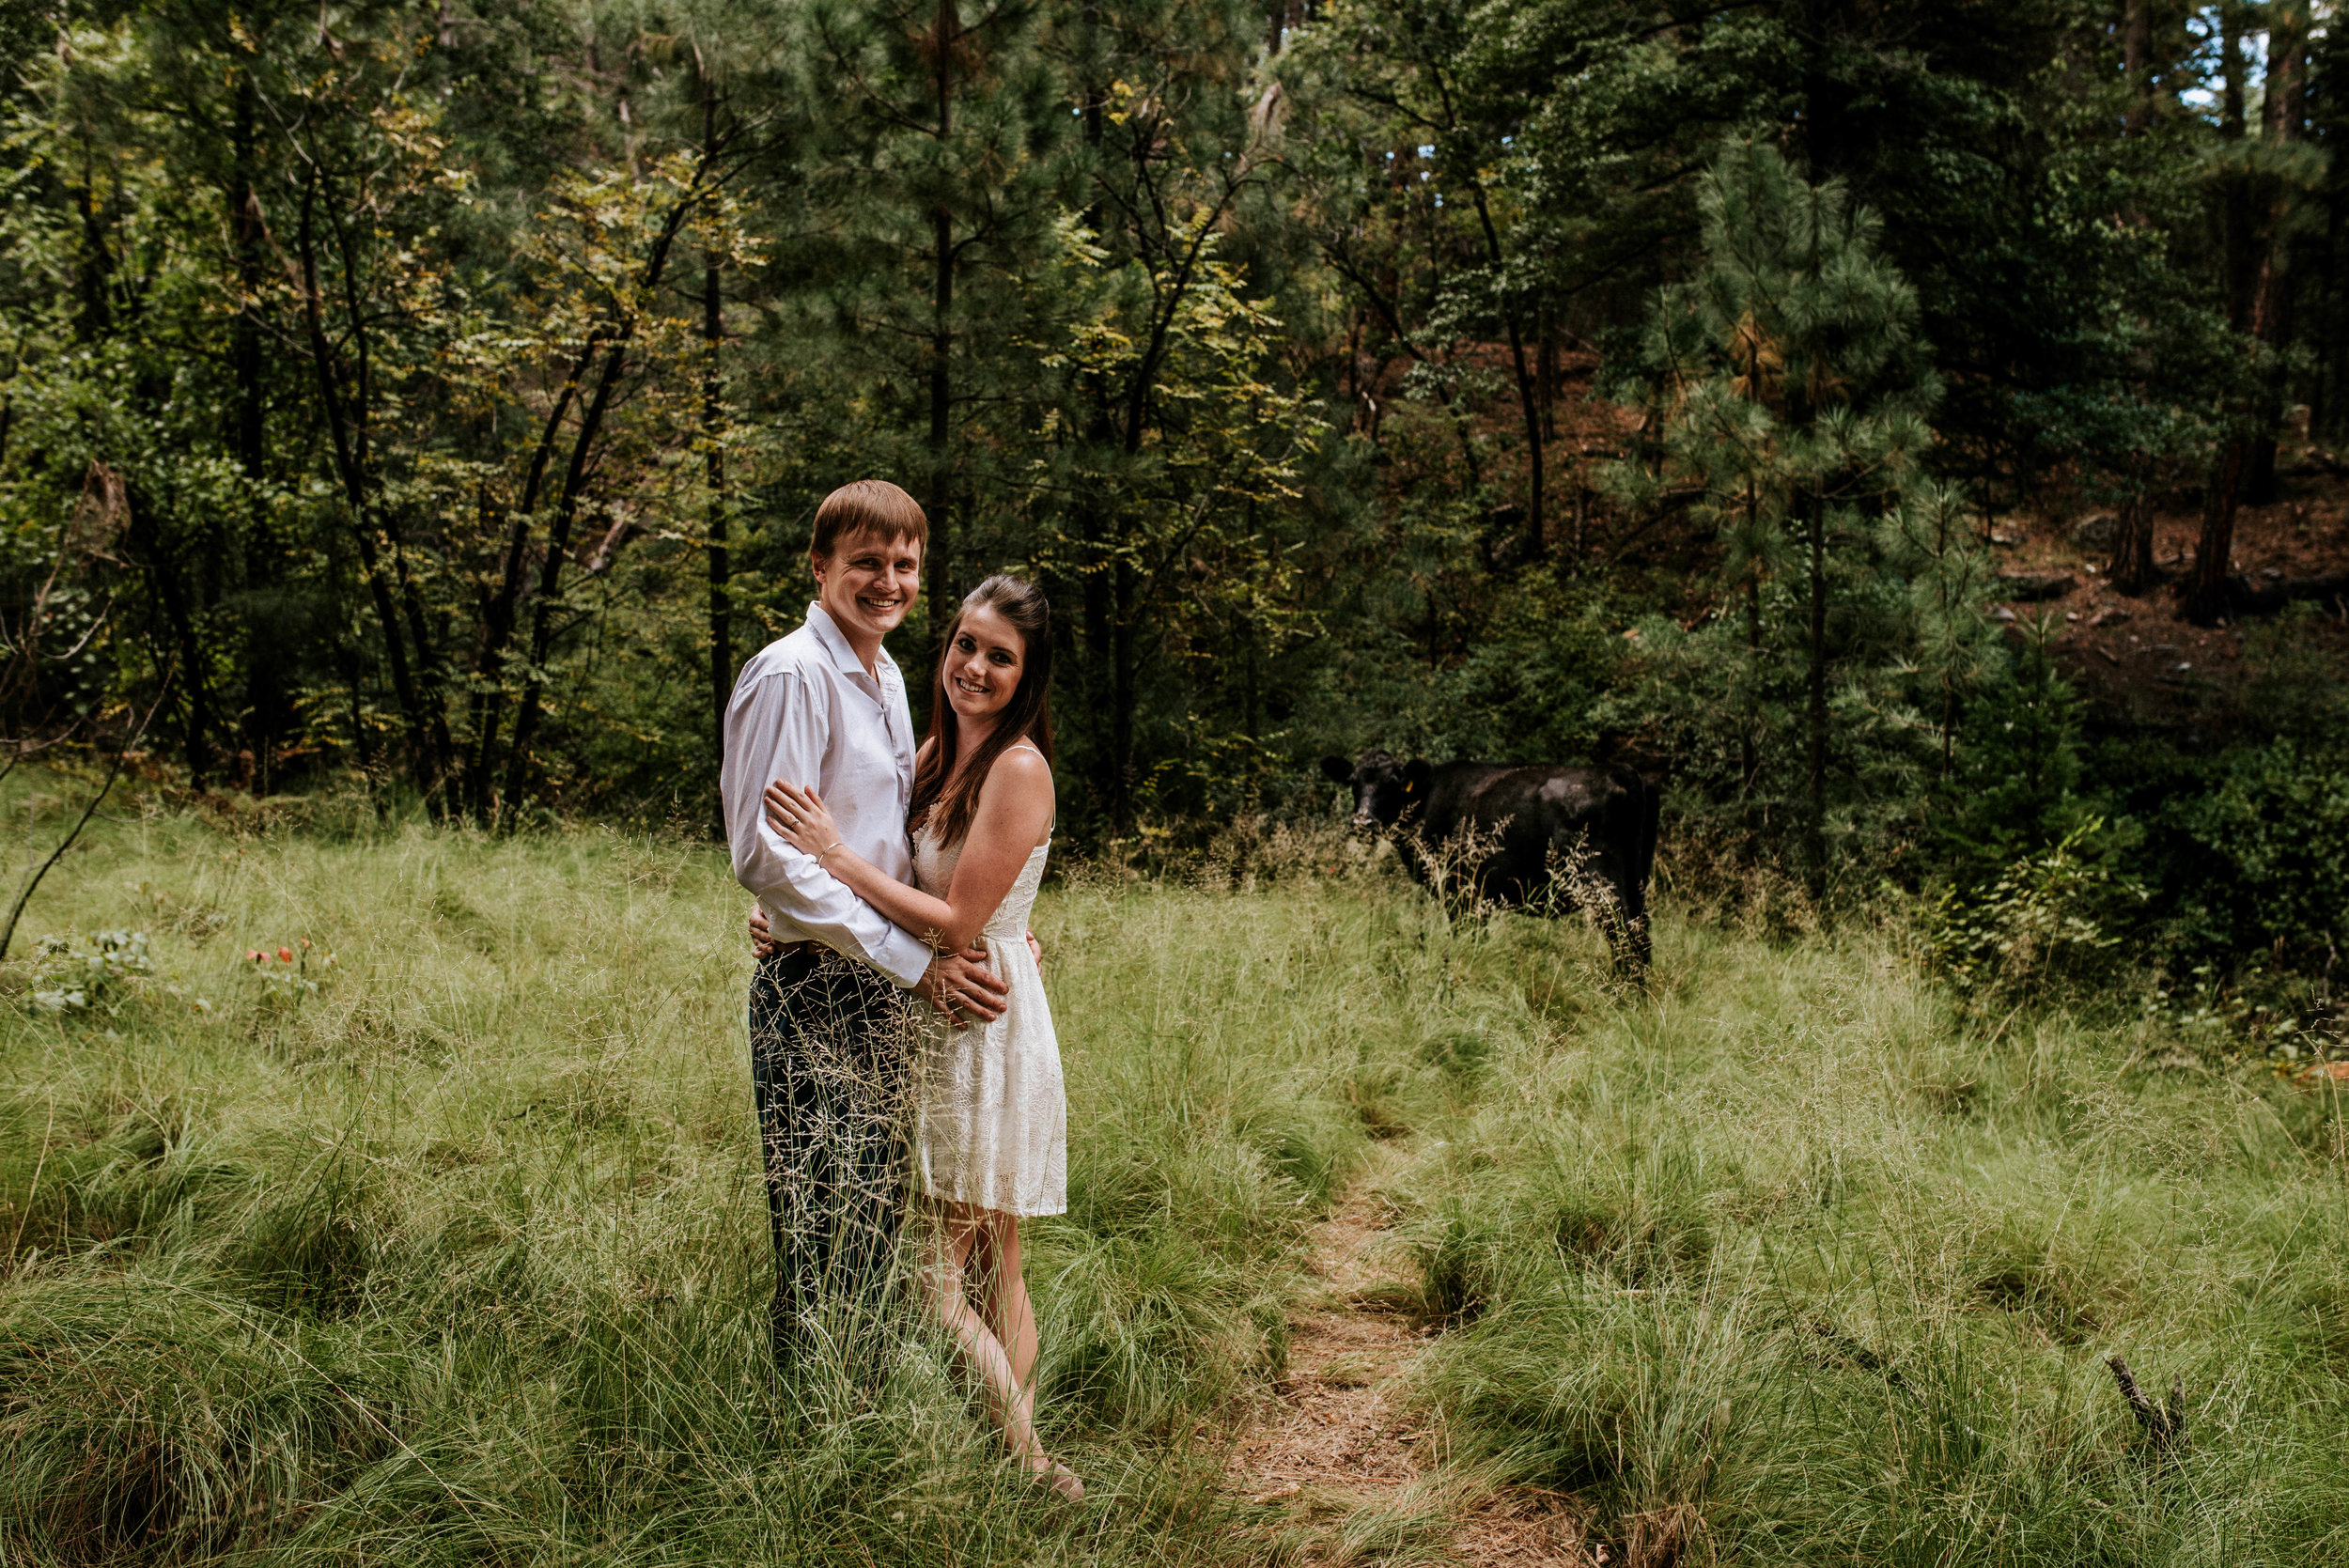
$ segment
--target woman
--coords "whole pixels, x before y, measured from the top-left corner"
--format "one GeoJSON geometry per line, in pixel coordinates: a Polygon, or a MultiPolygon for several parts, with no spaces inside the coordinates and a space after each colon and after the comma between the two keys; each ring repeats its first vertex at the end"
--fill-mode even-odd
{"type": "Polygon", "coordinates": [[[996,575],[967,597],[948,630],[934,684],[929,733],[917,755],[910,810],[916,887],[895,881],[841,845],[831,815],[816,792],[778,781],[766,791],[767,811],[778,832],[895,924],[951,954],[983,941],[992,969],[1010,987],[1003,1016],[974,1028],[948,1016],[930,1044],[920,1088],[916,1145],[924,1201],[938,1221],[921,1287],[986,1397],[1011,1452],[1050,1491],[1079,1501],[1082,1483],[1043,1451],[1033,1425],[1037,1336],[1018,1249],[1019,1219],[1066,1211],[1066,1109],[1056,1039],[1036,961],[1025,939],[1027,918],[1045,868],[1055,809],[1049,700],[1050,641],[1048,603],[1035,586],[996,575]]]}

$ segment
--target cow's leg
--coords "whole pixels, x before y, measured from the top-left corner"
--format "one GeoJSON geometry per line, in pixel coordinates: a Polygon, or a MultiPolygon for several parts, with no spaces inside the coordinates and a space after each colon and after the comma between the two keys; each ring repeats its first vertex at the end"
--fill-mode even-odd
{"type": "Polygon", "coordinates": [[[1611,842],[1590,865],[1584,885],[1590,893],[1610,948],[1611,971],[1637,980],[1644,975],[1651,955],[1643,880],[1633,873],[1631,857],[1611,842]]]}
{"type": "Polygon", "coordinates": [[[1614,889],[1620,923],[1615,948],[1615,968],[1634,980],[1644,983],[1652,962],[1652,940],[1645,899],[1644,879],[1626,877],[1618,878],[1614,889]]]}

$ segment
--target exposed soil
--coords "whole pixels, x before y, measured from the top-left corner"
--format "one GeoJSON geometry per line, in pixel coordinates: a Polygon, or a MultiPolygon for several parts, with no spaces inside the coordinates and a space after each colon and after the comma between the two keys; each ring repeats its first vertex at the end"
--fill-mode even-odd
{"type": "MultiPolygon", "coordinates": [[[[2244,623],[2199,629],[2184,619],[2181,590],[2191,570],[2201,524],[2199,512],[2174,508],[2156,513],[2154,558],[2163,580],[2136,597],[2120,594],[2104,577],[2110,543],[2092,522],[2096,510],[2061,518],[2013,516],[1999,520],[1991,535],[2001,572],[2021,589],[2034,578],[2069,580],[2050,594],[2015,598],[2005,607],[2020,626],[2035,615],[2050,617],[2056,662],[2105,723],[2224,731],[2235,718],[2253,671],[2245,662],[2244,623]]],[[[2231,569],[2258,587],[2306,581],[2349,570],[2349,486],[2332,472],[2329,456],[2308,452],[2287,459],[2279,502],[2239,513],[2231,569]]],[[[2305,633],[2349,652],[2349,602],[2319,602],[2325,616],[2305,633]]]]}
{"type": "Polygon", "coordinates": [[[1423,1544],[1449,1532],[1448,1560],[1471,1565],[1590,1564],[1581,1514],[1570,1497],[1529,1487],[1500,1487],[1446,1470],[1446,1441],[1439,1420],[1407,1394],[1408,1374],[1437,1331],[1412,1310],[1419,1295],[1407,1262],[1386,1234],[1393,1211],[1377,1197],[1378,1180],[1403,1163],[1402,1146],[1390,1143],[1312,1235],[1309,1291],[1290,1309],[1290,1348],[1282,1378],[1255,1411],[1227,1467],[1231,1487],[1253,1502],[1281,1508],[1287,1560],[1317,1568],[1350,1561],[1382,1516],[1423,1544]]]}

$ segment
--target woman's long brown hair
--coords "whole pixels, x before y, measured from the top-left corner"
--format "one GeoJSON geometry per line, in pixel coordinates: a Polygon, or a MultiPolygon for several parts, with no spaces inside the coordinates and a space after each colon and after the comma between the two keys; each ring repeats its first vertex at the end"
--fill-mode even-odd
{"type": "Polygon", "coordinates": [[[987,579],[965,598],[946,630],[934,676],[927,744],[917,763],[908,817],[917,829],[935,815],[941,843],[959,842],[970,827],[981,786],[998,757],[1024,736],[1050,762],[1054,756],[1049,695],[1052,647],[1049,604],[1038,586],[1003,574],[987,579]],[[948,697],[948,669],[964,618],[982,606],[994,609],[1023,639],[1021,679],[1001,719],[949,791],[959,750],[959,722],[948,697]]]}

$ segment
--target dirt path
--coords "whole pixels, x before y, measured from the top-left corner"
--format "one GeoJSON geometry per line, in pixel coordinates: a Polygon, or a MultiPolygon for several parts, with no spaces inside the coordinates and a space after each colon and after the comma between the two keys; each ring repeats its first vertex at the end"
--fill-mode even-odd
{"type": "Polygon", "coordinates": [[[1406,1145],[1385,1144],[1311,1237],[1310,1286],[1289,1311],[1290,1346],[1283,1375],[1254,1414],[1228,1466],[1232,1489],[1254,1502],[1282,1507],[1289,1560],[1316,1568],[1392,1552],[1406,1540],[1416,1548],[1408,1558],[1475,1565],[1589,1564],[1579,1518],[1568,1498],[1531,1488],[1501,1488],[1448,1468],[1440,1421],[1408,1400],[1408,1376],[1436,1332],[1414,1314],[1415,1276],[1408,1260],[1386,1234],[1393,1214],[1378,1196],[1380,1183],[1408,1161],[1406,1145]]]}

